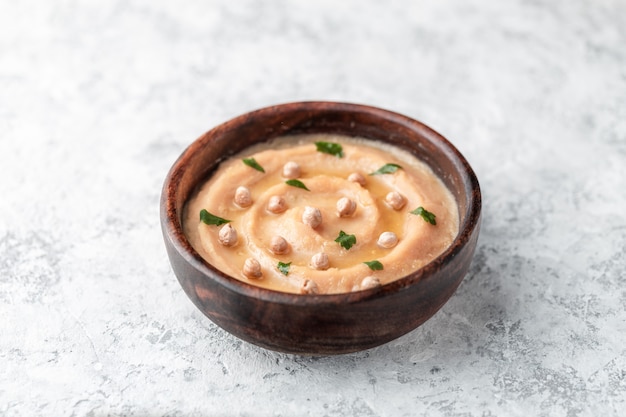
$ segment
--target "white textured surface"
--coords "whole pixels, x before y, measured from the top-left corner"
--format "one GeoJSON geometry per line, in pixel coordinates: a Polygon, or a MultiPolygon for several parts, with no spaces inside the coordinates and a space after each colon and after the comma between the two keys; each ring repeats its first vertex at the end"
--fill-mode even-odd
{"type": "Polygon", "coordinates": [[[176,416],[240,415],[391,416],[618,416],[626,411],[626,2],[622,1],[316,1],[0,1],[0,415],[5,416],[176,416]],[[451,139],[476,169],[484,195],[484,223],[472,271],[448,304],[421,328],[383,347],[340,357],[309,358],[273,353],[237,340],[205,319],[184,295],[169,266],[161,240],[158,216],[159,189],[171,163],[193,139],[213,126],[246,111],[271,104],[306,99],[326,99],[359,102],[395,110],[425,122],[451,139]]]}

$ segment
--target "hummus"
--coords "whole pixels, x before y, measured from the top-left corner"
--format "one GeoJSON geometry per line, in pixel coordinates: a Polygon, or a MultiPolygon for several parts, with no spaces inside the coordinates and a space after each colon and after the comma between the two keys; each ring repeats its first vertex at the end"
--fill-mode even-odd
{"type": "Polygon", "coordinates": [[[338,135],[313,134],[284,137],[263,145],[249,148],[243,153],[222,162],[214,174],[186,204],[183,221],[184,231],[193,247],[205,260],[224,273],[250,284],[283,292],[328,294],[356,291],[384,284],[403,277],[428,263],[447,249],[458,234],[458,208],[451,193],[427,165],[403,150],[378,142],[338,135]]]}

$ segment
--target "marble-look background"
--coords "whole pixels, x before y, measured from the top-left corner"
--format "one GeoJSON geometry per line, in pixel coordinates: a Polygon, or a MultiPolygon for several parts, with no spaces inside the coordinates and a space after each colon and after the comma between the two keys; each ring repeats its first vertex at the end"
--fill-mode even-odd
{"type": "Polygon", "coordinates": [[[0,415],[5,416],[472,416],[617,416],[626,414],[626,5],[623,0],[318,1],[74,1],[0,0],[0,415]],[[184,295],[169,266],[161,240],[158,207],[161,184],[172,162],[192,140],[213,126],[252,109],[282,102],[311,99],[351,101],[387,108],[421,120],[450,138],[475,168],[484,194],[484,223],[473,267],[454,297],[427,324],[396,341],[368,351],[337,357],[299,357],[267,351],[236,339],[205,319],[184,295]]]}

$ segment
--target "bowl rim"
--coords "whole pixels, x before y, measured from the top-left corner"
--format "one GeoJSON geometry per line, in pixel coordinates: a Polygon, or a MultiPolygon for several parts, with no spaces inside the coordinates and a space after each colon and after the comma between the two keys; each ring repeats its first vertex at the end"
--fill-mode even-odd
{"type": "MultiPolygon", "coordinates": [[[[397,112],[367,105],[348,102],[330,101],[297,101],[268,106],[244,113],[218,125],[204,133],[185,148],[168,171],[163,184],[160,203],[161,224],[163,235],[190,266],[202,273],[203,277],[214,281],[221,286],[240,295],[274,303],[304,306],[351,304],[400,292],[425,279],[460,252],[475,229],[480,226],[482,200],[480,188],[477,177],[466,159],[455,146],[442,135],[423,123],[397,112]],[[431,143],[449,159],[456,160],[455,166],[462,166],[461,175],[468,179],[472,192],[467,193],[467,205],[465,215],[461,214],[458,234],[448,248],[433,260],[417,270],[405,276],[375,288],[344,293],[324,294],[303,294],[283,292],[256,286],[230,276],[211,265],[192,246],[186,237],[182,227],[181,216],[176,208],[177,186],[181,179],[188,163],[193,157],[196,149],[206,146],[214,136],[236,127],[252,117],[274,114],[278,111],[286,112],[316,110],[366,113],[372,116],[392,122],[416,132],[431,143]]],[[[218,159],[215,166],[222,160],[218,159]]]]}

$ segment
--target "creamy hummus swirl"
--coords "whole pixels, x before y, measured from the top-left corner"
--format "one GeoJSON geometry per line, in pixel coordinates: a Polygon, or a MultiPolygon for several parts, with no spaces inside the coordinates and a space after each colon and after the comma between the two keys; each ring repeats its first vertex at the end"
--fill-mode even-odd
{"type": "Polygon", "coordinates": [[[458,209],[451,193],[429,167],[405,151],[378,142],[336,135],[316,134],[285,137],[259,147],[253,147],[221,164],[213,175],[186,205],[183,226],[190,243],[209,263],[229,275],[251,284],[280,291],[298,293],[311,284],[317,293],[341,293],[363,289],[374,283],[384,284],[402,277],[418,269],[442,253],[458,234],[458,209]],[[233,246],[224,246],[219,239],[220,226],[204,224],[199,217],[201,209],[227,220],[237,233],[237,243],[233,246]],[[296,163],[300,168],[298,179],[307,189],[287,185],[282,168],[287,162],[296,163]],[[262,274],[260,278],[249,279],[243,272],[244,262],[251,257],[259,262],[262,274]],[[322,223],[314,228],[302,221],[306,206],[320,210],[322,223]],[[318,151],[314,143],[321,142],[341,144],[344,156],[340,157],[318,151]],[[345,197],[357,204],[354,213],[345,217],[338,214],[337,201],[345,197]],[[242,186],[249,190],[253,204],[245,207],[235,204],[235,191],[242,186]],[[397,244],[389,248],[380,247],[377,240],[385,232],[392,232],[397,238],[397,244]],[[285,253],[277,254],[270,249],[274,236],[281,236],[289,246],[285,253]],[[281,196],[286,204],[283,212],[273,212],[267,209],[272,196],[281,196]],[[314,269],[310,261],[318,253],[327,254],[328,269],[314,269]],[[340,233],[354,235],[356,242],[348,250],[336,241],[340,233]],[[421,206],[436,217],[436,226],[411,212],[421,206]],[[404,203],[400,209],[387,202],[387,195],[392,192],[400,193],[404,203]],[[377,175],[369,175],[387,164],[395,164],[402,167],[395,172],[377,175]],[[243,163],[244,158],[253,158],[266,172],[261,172],[243,163]],[[361,174],[365,181],[364,185],[348,179],[354,173],[361,174]],[[378,261],[383,269],[374,271],[365,262],[378,261]],[[289,264],[287,274],[278,268],[279,263],[289,264]]]}

